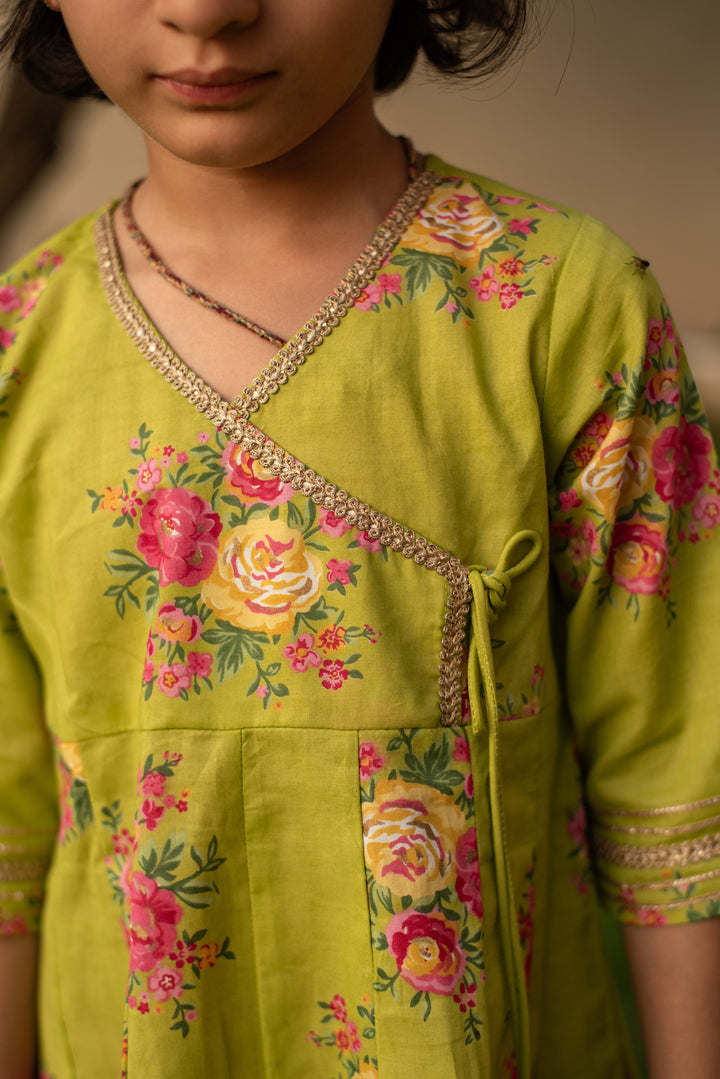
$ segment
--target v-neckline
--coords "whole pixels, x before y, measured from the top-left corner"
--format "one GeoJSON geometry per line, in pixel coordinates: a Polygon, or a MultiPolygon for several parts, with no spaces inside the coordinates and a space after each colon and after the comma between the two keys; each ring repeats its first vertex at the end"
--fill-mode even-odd
{"type": "Polygon", "coordinates": [[[294,375],[307,358],[339,324],[357,298],[370,283],[387,260],[440,178],[435,172],[426,168],[410,182],[401,196],[377,228],[372,238],[335,288],[326,298],[312,318],[272,357],[255,378],[230,401],[214,390],[175,352],[145,311],[127,280],[118,248],[113,219],[116,203],[111,204],[98,218],[95,228],[95,241],[102,284],[111,307],[137,347],[176,390],[186,397],[218,427],[229,419],[238,420],[243,427],[253,414],[294,375]]]}

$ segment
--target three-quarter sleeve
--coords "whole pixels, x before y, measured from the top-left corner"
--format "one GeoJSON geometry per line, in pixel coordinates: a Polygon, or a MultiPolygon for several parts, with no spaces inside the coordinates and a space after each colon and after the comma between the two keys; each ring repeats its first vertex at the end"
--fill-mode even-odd
{"type": "Polygon", "coordinates": [[[51,743],[43,721],[41,686],[35,662],[26,646],[11,608],[7,589],[0,565],[0,934],[11,935],[35,931],[38,927],[45,879],[57,829],[57,812],[51,743]]]}
{"type": "Polygon", "coordinates": [[[597,882],[603,902],[621,920],[652,924],[674,923],[720,914],[720,474],[699,397],[667,306],[649,272],[622,243],[590,221],[576,241],[558,289],[545,401],[545,424],[550,433],[550,529],[554,568],[565,617],[567,698],[585,774],[597,882]]]}

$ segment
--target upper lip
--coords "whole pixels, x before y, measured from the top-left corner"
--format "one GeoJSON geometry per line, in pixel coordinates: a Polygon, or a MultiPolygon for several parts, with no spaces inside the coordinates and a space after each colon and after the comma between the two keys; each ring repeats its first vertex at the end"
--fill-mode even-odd
{"type": "Polygon", "coordinates": [[[205,72],[193,69],[184,69],[167,73],[163,73],[160,77],[191,85],[202,86],[220,86],[241,83],[260,76],[263,72],[251,71],[242,69],[224,68],[211,72],[205,72]]]}

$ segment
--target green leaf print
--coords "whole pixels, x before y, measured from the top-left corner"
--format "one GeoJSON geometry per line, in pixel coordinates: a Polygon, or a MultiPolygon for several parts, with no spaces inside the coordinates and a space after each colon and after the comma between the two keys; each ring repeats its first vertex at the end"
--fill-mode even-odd
{"type": "Polygon", "coordinates": [[[261,661],[264,657],[264,647],[270,643],[268,635],[264,632],[242,629],[224,620],[217,620],[217,627],[204,632],[203,639],[216,648],[216,664],[220,682],[230,675],[236,675],[246,659],[261,661]]]}

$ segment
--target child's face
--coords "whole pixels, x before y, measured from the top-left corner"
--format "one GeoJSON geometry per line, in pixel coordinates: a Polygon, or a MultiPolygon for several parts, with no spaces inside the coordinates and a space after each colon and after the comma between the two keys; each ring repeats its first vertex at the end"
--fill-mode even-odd
{"type": "Polygon", "coordinates": [[[322,130],[340,112],[354,116],[372,109],[372,68],[394,0],[126,0],[51,0],[61,12],[80,57],[99,86],[155,141],[176,157],[199,165],[244,168],[272,161],[299,146],[322,130]]]}

